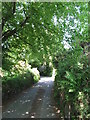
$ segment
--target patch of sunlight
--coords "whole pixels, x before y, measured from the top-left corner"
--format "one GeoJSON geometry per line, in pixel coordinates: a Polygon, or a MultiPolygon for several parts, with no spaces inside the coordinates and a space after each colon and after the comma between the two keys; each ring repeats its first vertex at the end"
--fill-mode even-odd
{"type": "Polygon", "coordinates": [[[36,75],[40,74],[39,73],[39,70],[38,72],[37,68],[32,68],[31,72],[32,72],[36,75]]]}
{"type": "Polygon", "coordinates": [[[56,69],[54,68],[53,67],[52,78],[53,82],[54,81],[56,73],[56,69]]]}
{"type": "Polygon", "coordinates": [[[55,113],[60,113],[60,110],[59,110],[55,113]]]}
{"type": "MultiPolygon", "coordinates": [[[[69,43],[65,41],[65,37],[64,35],[64,39],[62,43],[64,46],[64,48],[68,50],[68,49],[72,48],[69,44],[69,43]]],[[[66,32],[66,36],[68,37],[72,37],[67,33],[69,32],[66,32]]]]}
{"type": "Polygon", "coordinates": [[[51,107],[51,105],[48,106],[51,107]]]}
{"type": "Polygon", "coordinates": [[[84,108],[84,104],[82,103],[80,103],[80,107],[83,108],[84,108]]]}
{"type": "Polygon", "coordinates": [[[26,114],[21,114],[24,116],[26,114]]]}
{"type": "Polygon", "coordinates": [[[26,77],[23,78],[26,79],[26,77]]]}
{"type": "Polygon", "coordinates": [[[15,110],[10,111],[13,113],[14,111],[15,110]]]}
{"type": "Polygon", "coordinates": [[[46,86],[49,87],[50,87],[50,85],[46,86]]]}
{"type": "Polygon", "coordinates": [[[31,118],[36,118],[33,116],[31,116],[31,118]]]}
{"type": "Polygon", "coordinates": [[[53,17],[54,21],[54,22],[55,27],[58,23],[57,20],[57,16],[56,15],[53,17]]]}
{"type": "Polygon", "coordinates": [[[25,103],[32,101],[30,100],[26,100],[24,101],[20,100],[20,103],[24,104],[25,103]]]}
{"type": "Polygon", "coordinates": [[[8,110],[7,113],[8,113],[12,112],[8,110]]]}
{"type": "Polygon", "coordinates": [[[75,90],[73,89],[69,89],[69,93],[73,92],[75,90]]]}
{"type": "Polygon", "coordinates": [[[49,117],[49,115],[46,116],[49,117]]]}
{"type": "Polygon", "coordinates": [[[59,108],[54,108],[57,110],[59,108]]]}
{"type": "Polygon", "coordinates": [[[40,101],[43,100],[39,98],[38,100],[40,101]]]}
{"type": "Polygon", "coordinates": [[[54,112],[53,114],[52,112],[52,116],[55,116],[54,112]]]}
{"type": "Polygon", "coordinates": [[[0,68],[0,76],[3,77],[3,73],[1,67],[0,68]]]}
{"type": "Polygon", "coordinates": [[[84,95],[84,93],[83,92],[79,92],[78,96],[78,100],[83,99],[84,95]]]}
{"type": "Polygon", "coordinates": [[[26,115],[30,114],[28,113],[30,112],[26,112],[26,115]]]}
{"type": "Polygon", "coordinates": [[[44,86],[40,85],[36,85],[31,88],[42,88],[44,86]]]}
{"type": "Polygon", "coordinates": [[[40,81],[38,82],[46,82],[53,81],[52,77],[41,77],[40,81]]]}
{"type": "Polygon", "coordinates": [[[35,87],[42,87],[42,85],[38,85],[35,87]]]}
{"type": "Polygon", "coordinates": [[[36,117],[32,115],[31,118],[35,118],[36,117]]]}
{"type": "Polygon", "coordinates": [[[69,76],[70,76],[70,74],[67,70],[66,72],[66,75],[69,76]]]}
{"type": "Polygon", "coordinates": [[[82,64],[79,62],[77,63],[79,68],[82,69],[83,69],[83,64],[82,64]]]}

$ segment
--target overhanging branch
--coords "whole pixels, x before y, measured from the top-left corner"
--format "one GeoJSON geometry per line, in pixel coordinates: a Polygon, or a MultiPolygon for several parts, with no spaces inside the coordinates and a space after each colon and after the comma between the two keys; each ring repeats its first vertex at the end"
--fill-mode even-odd
{"type": "Polygon", "coordinates": [[[23,26],[25,26],[26,23],[29,18],[30,17],[26,17],[25,20],[20,23],[19,28],[16,28],[12,30],[9,30],[3,33],[2,36],[2,42],[5,42],[10,36],[15,35],[15,33],[19,31],[23,26]]]}

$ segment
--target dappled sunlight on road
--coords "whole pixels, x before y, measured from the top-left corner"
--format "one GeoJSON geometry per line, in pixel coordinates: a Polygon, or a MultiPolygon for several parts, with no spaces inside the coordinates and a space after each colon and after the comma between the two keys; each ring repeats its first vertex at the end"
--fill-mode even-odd
{"type": "Polygon", "coordinates": [[[40,81],[38,82],[46,82],[55,81],[51,78],[53,77],[41,77],[40,81]]]}
{"type": "Polygon", "coordinates": [[[57,118],[58,114],[60,111],[58,113],[58,110],[55,105],[55,102],[53,96],[53,87],[54,83],[52,77],[41,77],[41,78],[38,83],[37,83],[34,85],[29,89],[23,92],[19,98],[8,105],[7,109],[3,112],[3,118],[57,118]]]}

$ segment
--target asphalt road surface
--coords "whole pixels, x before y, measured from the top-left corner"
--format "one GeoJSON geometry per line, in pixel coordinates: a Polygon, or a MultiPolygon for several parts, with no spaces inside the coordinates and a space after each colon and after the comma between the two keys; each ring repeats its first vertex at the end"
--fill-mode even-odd
{"type": "Polygon", "coordinates": [[[55,100],[54,102],[53,88],[54,82],[52,78],[53,77],[41,77],[41,78],[38,83],[37,83],[30,88],[22,92],[18,98],[12,102],[7,105],[6,109],[4,109],[2,116],[4,118],[58,118],[59,116],[59,111],[56,107],[55,100]]]}

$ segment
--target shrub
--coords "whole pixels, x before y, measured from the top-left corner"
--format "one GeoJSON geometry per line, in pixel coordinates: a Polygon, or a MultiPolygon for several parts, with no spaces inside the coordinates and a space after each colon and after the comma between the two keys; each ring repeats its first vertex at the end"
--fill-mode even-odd
{"type": "Polygon", "coordinates": [[[65,113],[67,109],[68,112],[70,110],[65,108],[67,107],[68,109],[70,105],[71,107],[71,117],[74,116],[81,116],[81,118],[84,118],[88,116],[89,112],[89,101],[88,97],[90,93],[89,84],[89,75],[90,67],[88,66],[88,62],[86,58],[86,56],[82,55],[84,56],[80,57],[82,53],[79,51],[74,50],[70,52],[68,56],[68,53],[62,60],[62,58],[58,60],[57,73],[55,79],[55,97],[58,98],[59,98],[58,101],[59,104],[62,112],[65,117],[65,113]]]}
{"type": "Polygon", "coordinates": [[[33,68],[30,70],[34,78],[34,82],[35,80],[36,82],[40,79],[40,75],[38,70],[36,69],[38,68],[33,68]]]}
{"type": "Polygon", "coordinates": [[[2,80],[2,97],[4,102],[5,100],[11,98],[12,96],[17,94],[21,91],[29,87],[40,79],[39,71],[35,68],[34,69],[30,69],[30,70],[23,74],[24,73],[17,75],[19,76],[14,76],[10,78],[6,79],[6,77],[3,77],[2,80]]]}

